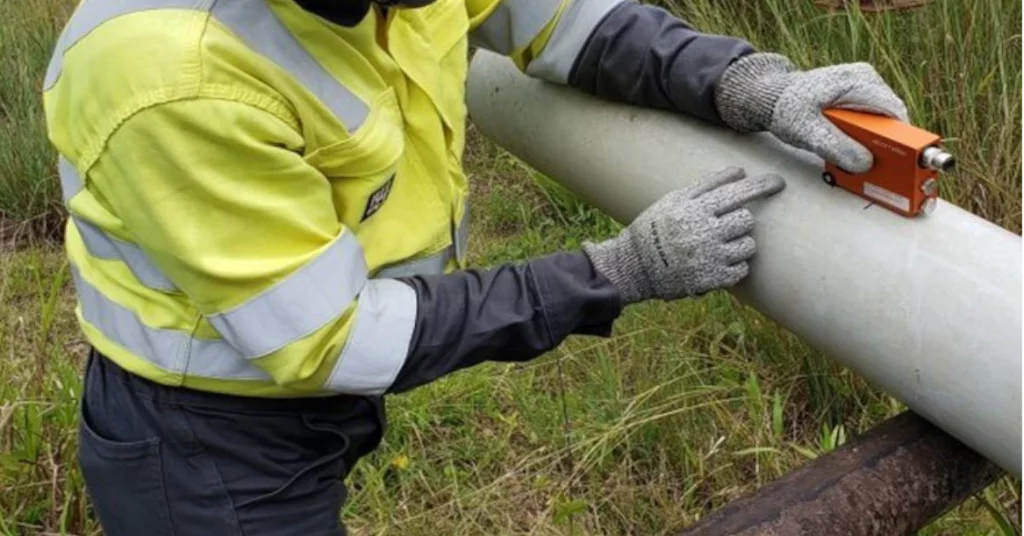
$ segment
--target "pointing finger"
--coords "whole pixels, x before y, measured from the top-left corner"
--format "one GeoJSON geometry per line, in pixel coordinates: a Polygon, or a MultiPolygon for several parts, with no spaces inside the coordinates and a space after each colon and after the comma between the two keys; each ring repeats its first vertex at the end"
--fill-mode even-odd
{"type": "Polygon", "coordinates": [[[696,198],[706,193],[714,190],[724,185],[742,180],[746,175],[745,170],[737,166],[730,166],[711,175],[701,179],[698,183],[694,185],[690,191],[690,198],[696,198]]]}
{"type": "Polygon", "coordinates": [[[767,174],[757,176],[723,186],[707,194],[714,197],[712,209],[716,216],[721,216],[738,209],[753,201],[769,197],[785,189],[785,180],[778,174],[767,174]]]}

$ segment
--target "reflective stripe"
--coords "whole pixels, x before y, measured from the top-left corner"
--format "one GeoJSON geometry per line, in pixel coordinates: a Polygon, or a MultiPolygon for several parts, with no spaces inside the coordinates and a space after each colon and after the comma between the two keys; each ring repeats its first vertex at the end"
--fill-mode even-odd
{"type": "Polygon", "coordinates": [[[528,45],[552,19],[560,6],[560,0],[502,0],[492,13],[487,17],[483,23],[471,32],[470,37],[472,44],[504,55],[508,55],[528,45]]]}
{"type": "Polygon", "coordinates": [[[569,0],[573,3],[564,11],[549,40],[541,54],[528,65],[526,71],[530,76],[561,84],[567,83],[570,71],[592,32],[608,13],[624,0],[569,0]]]}
{"type": "Polygon", "coordinates": [[[453,254],[453,247],[448,247],[440,253],[421,259],[406,262],[388,267],[381,270],[374,277],[378,279],[383,279],[387,278],[391,279],[416,275],[434,275],[441,274],[451,259],[453,254]]]}
{"type": "MultiPolygon", "coordinates": [[[[226,341],[195,339],[185,332],[146,326],[134,312],[110,300],[81,276],[77,268],[72,265],[71,270],[84,320],[103,333],[106,338],[133,354],[168,372],[218,379],[271,381],[270,376],[242,356],[226,341]]],[[[378,394],[391,385],[405,361],[415,322],[417,304],[415,291],[403,283],[391,280],[369,281],[361,293],[354,326],[345,346],[325,386],[332,391],[356,394],[378,394]]]]}
{"type": "Polygon", "coordinates": [[[370,280],[361,292],[352,329],[344,348],[325,386],[328,390],[352,394],[375,395],[381,393],[392,384],[405,361],[414,329],[417,309],[417,299],[415,290],[404,283],[388,279],[370,280]]]}
{"type": "Polygon", "coordinates": [[[470,206],[467,200],[464,206],[463,214],[457,227],[454,234],[453,242],[456,258],[461,262],[465,261],[468,248],[468,244],[470,223],[470,206]]]}
{"type": "Polygon", "coordinates": [[[368,113],[368,107],[324,69],[295,38],[271,11],[264,0],[215,0],[212,12],[218,21],[227,26],[251,48],[286,70],[304,87],[318,97],[352,133],[363,123],[368,113]]]}
{"type": "Polygon", "coordinates": [[[178,8],[208,11],[252,49],[284,69],[299,83],[318,98],[345,126],[351,132],[357,130],[367,117],[369,110],[367,105],[346,88],[320,65],[277,18],[264,0],[86,0],[74,13],[59,39],[44,80],[44,90],[50,89],[60,77],[63,67],[63,57],[66,51],[101,24],[119,16],[149,10],[178,8]]]}
{"type": "Polygon", "coordinates": [[[75,216],[71,216],[90,255],[97,258],[109,260],[119,260],[126,264],[135,277],[144,285],[149,288],[166,292],[177,292],[177,286],[156,266],[152,262],[139,246],[114,238],[99,228],[90,223],[75,216]]]}
{"type": "Polygon", "coordinates": [[[344,232],[317,257],[264,292],[228,311],[208,316],[209,322],[223,338],[247,358],[255,358],[269,354],[312,333],[341,315],[352,303],[367,281],[367,269],[360,244],[351,232],[344,232]]]}
{"type": "Polygon", "coordinates": [[[61,184],[63,200],[66,206],[73,197],[83,189],[83,183],[79,174],[73,164],[61,154],[58,159],[58,172],[61,184]]]}
{"type": "MultiPolygon", "coordinates": [[[[89,254],[94,257],[107,260],[119,260],[126,264],[135,277],[148,288],[168,292],[178,291],[176,285],[157,268],[137,245],[113,237],[91,223],[72,215],[71,217],[89,254]]],[[[58,169],[65,206],[84,186],[81,177],[74,165],[62,155],[58,159],[58,169]]]]}
{"type": "Polygon", "coordinates": [[[270,380],[270,376],[265,372],[240,356],[236,350],[223,341],[194,339],[187,332],[147,327],[134,312],[108,299],[96,288],[83,278],[76,267],[72,265],[71,270],[84,320],[103,333],[106,338],[133,354],[168,372],[213,378],[243,380],[270,380]]]}

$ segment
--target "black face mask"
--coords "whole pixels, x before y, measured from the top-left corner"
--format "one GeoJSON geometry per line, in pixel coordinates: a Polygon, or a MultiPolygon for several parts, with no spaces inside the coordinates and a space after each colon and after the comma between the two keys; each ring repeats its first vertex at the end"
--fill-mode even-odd
{"type": "Polygon", "coordinates": [[[436,0],[295,0],[298,5],[304,9],[337,24],[350,27],[359,23],[367,14],[372,4],[378,5],[382,10],[395,9],[411,9],[425,7],[436,0]]]}
{"type": "Polygon", "coordinates": [[[372,0],[374,4],[386,9],[398,9],[407,8],[412,9],[424,7],[433,3],[436,0],[372,0]]]}

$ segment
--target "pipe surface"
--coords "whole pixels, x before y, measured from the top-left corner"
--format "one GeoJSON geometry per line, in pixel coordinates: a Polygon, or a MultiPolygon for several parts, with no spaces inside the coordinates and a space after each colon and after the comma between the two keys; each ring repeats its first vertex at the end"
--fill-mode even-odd
{"type": "Polygon", "coordinates": [[[997,466],[933,425],[910,411],[892,418],[834,451],[818,458],[768,484],[752,495],[732,502],[682,532],[677,536],[796,536],[800,535],[889,536],[913,534],[940,515],[993,482],[1004,473],[997,466]]]}
{"type": "Polygon", "coordinates": [[[941,200],[932,215],[907,219],[821,182],[823,163],[818,157],[785,145],[768,134],[743,135],[687,117],[602,101],[572,89],[527,78],[508,59],[480,50],[471,63],[467,100],[473,123],[487,137],[619,221],[628,222],[664,194],[729,165],[742,165],[750,174],[777,172],[787,179],[787,190],[770,200],[750,205],[758,220],[754,235],[760,250],[751,263],[751,275],[732,291],[742,300],[905,403],[911,409],[1019,477],[1021,473],[1021,237],[941,200]]]}

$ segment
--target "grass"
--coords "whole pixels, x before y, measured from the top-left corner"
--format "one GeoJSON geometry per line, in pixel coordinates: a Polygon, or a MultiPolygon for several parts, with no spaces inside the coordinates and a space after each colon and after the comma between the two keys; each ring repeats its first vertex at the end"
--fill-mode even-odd
{"type": "Polygon", "coordinates": [[[42,77],[65,19],[69,15],[72,4],[66,0],[2,0],[4,19],[0,24],[0,132],[4,133],[0,138],[0,226],[0,238],[21,231],[36,236],[56,236],[61,228],[63,213],[55,166],[56,154],[47,141],[40,94],[42,77]]]}
{"type": "MultiPolygon", "coordinates": [[[[343,515],[358,534],[665,534],[690,523],[902,410],[900,404],[757,314],[719,292],[698,301],[637,306],[627,310],[610,339],[575,338],[543,358],[521,365],[484,365],[389,400],[391,425],[382,447],[358,466],[348,481],[354,491],[343,515]]],[[[74,459],[76,410],[84,345],[74,323],[66,263],[59,247],[43,239],[60,219],[50,153],[42,138],[36,88],[64,2],[13,0],[14,8],[0,25],[0,124],[24,135],[0,138],[0,215],[30,231],[20,246],[0,250],[0,454],[0,534],[98,534],[74,459]]],[[[1012,230],[1020,232],[1020,42],[1015,27],[1021,5],[1001,0],[941,0],[922,10],[896,15],[832,14],[781,0],[758,2],[686,0],[686,15],[704,30],[746,35],[761,47],[785,51],[805,66],[866,58],[874,63],[909,101],[917,122],[956,137],[949,141],[963,164],[946,184],[946,197],[1012,230]]],[[[475,201],[472,261],[483,266],[542,254],[615,233],[618,226],[471,131],[467,159],[475,201]]],[[[928,526],[921,535],[1020,533],[1020,482],[1006,478],[928,526]]]]}

